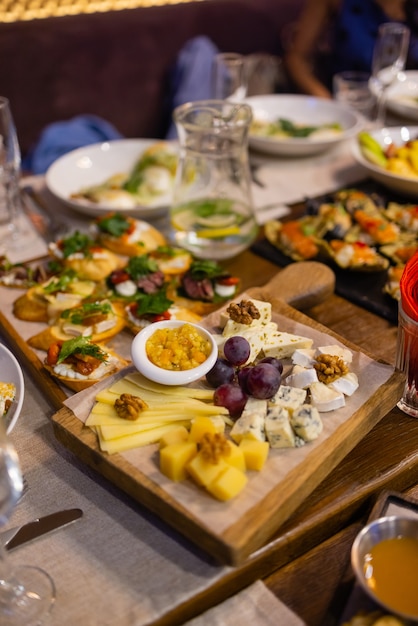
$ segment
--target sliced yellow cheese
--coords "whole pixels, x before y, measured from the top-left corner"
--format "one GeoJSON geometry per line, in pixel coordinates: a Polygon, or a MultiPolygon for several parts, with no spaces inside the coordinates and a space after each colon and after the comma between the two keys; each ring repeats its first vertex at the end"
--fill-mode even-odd
{"type": "MultiPolygon", "coordinates": [[[[168,424],[172,427],[172,423],[162,420],[146,423],[131,423],[127,422],[124,426],[114,425],[101,425],[100,427],[102,439],[107,441],[117,439],[124,437],[131,436],[160,428],[165,426],[168,424]]],[[[188,422],[182,421],[180,425],[187,427],[188,422]]],[[[179,422],[175,425],[178,426],[179,422]]]]}
{"type": "Polygon", "coordinates": [[[141,433],[128,435],[125,437],[109,440],[105,440],[101,435],[101,431],[100,427],[96,427],[99,440],[100,449],[111,454],[125,451],[131,449],[159,442],[161,437],[172,429],[177,428],[177,424],[169,424],[158,428],[154,428],[141,433]]]}
{"type": "Polygon", "coordinates": [[[147,379],[138,372],[134,372],[126,376],[125,379],[137,385],[141,388],[158,393],[166,395],[174,395],[183,397],[196,398],[202,400],[212,401],[214,391],[210,389],[176,386],[168,386],[153,382],[147,379]]]}

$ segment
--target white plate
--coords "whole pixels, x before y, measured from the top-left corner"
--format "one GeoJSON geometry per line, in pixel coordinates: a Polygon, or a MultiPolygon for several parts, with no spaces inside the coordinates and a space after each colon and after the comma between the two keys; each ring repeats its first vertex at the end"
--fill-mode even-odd
{"type": "Polygon", "coordinates": [[[268,121],[274,121],[280,118],[287,119],[296,124],[317,126],[326,124],[339,123],[344,130],[339,134],[320,138],[290,138],[282,139],[262,137],[249,134],[249,147],[268,153],[281,156],[307,156],[325,151],[342,141],[352,136],[359,130],[361,123],[357,114],[335,101],[308,96],[298,95],[268,95],[248,97],[245,102],[253,108],[253,118],[268,121]]]}
{"type": "Polygon", "coordinates": [[[388,88],[386,102],[386,107],[394,113],[412,120],[418,121],[418,71],[406,71],[399,73],[397,80],[388,88]]]}
{"type": "Polygon", "coordinates": [[[7,347],[0,343],[0,373],[1,382],[12,383],[16,386],[16,408],[14,409],[13,416],[9,423],[6,416],[7,429],[7,433],[10,433],[13,429],[18,419],[23,404],[25,387],[24,386],[24,380],[21,368],[16,358],[7,347]]]}
{"type": "MultiPolygon", "coordinates": [[[[373,164],[364,157],[357,141],[353,141],[353,154],[356,159],[367,171],[370,177],[386,186],[388,188],[401,193],[418,197],[418,178],[412,178],[401,176],[386,170],[383,168],[373,164]]],[[[369,132],[379,143],[382,147],[392,142],[399,146],[410,139],[418,138],[418,126],[402,126],[398,127],[389,127],[369,132]]]]}
{"type": "Polygon", "coordinates": [[[161,196],[152,204],[138,205],[132,208],[121,208],[103,203],[92,203],[87,201],[72,199],[71,194],[79,192],[83,188],[102,183],[114,174],[119,173],[129,172],[144,150],[160,140],[154,139],[125,139],[94,144],[74,150],[62,156],[51,165],[46,173],[46,185],[53,195],[70,207],[81,213],[95,217],[108,212],[117,210],[125,214],[145,218],[156,217],[166,212],[171,201],[171,197],[161,196]]]}

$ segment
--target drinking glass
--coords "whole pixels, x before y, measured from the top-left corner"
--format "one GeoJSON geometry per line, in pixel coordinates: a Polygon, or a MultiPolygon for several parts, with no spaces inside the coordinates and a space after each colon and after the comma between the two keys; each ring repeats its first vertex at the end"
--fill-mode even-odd
{"type": "Polygon", "coordinates": [[[408,52],[409,41],[410,37],[410,31],[408,27],[402,24],[394,22],[380,24],[376,42],[374,47],[372,63],[372,74],[371,81],[376,91],[377,99],[377,123],[383,126],[385,122],[385,103],[387,90],[397,77],[400,71],[404,69],[408,52]]]}
{"type": "MultiPolygon", "coordinates": [[[[0,541],[0,625],[5,626],[29,626],[37,624],[48,614],[55,597],[55,590],[53,582],[47,573],[37,567],[27,566],[12,567],[5,550],[0,541]]],[[[0,526],[6,523],[21,495],[23,487],[23,481],[17,453],[7,436],[4,427],[0,423],[0,526]]]]}
{"type": "Polygon", "coordinates": [[[21,156],[15,127],[11,111],[9,100],[4,97],[0,97],[0,225],[1,233],[0,240],[1,246],[6,250],[18,246],[21,233],[18,224],[18,220],[20,208],[20,197],[19,182],[21,170],[21,156]]]}
{"type": "Polygon", "coordinates": [[[212,84],[213,82],[212,95],[213,99],[227,99],[236,102],[243,101],[247,94],[248,86],[248,69],[245,57],[237,53],[220,53],[215,56],[213,65],[212,76],[212,84]]]}
{"type": "Polygon", "coordinates": [[[363,121],[371,119],[375,106],[375,98],[370,88],[370,74],[365,72],[351,71],[345,71],[338,73],[333,76],[333,95],[335,99],[362,116],[363,121]]]}

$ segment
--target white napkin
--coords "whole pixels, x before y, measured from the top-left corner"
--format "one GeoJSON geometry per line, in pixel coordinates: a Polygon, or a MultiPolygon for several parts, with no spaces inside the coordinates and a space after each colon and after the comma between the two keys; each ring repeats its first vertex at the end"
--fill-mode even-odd
{"type": "Polygon", "coordinates": [[[364,170],[355,160],[351,152],[350,141],[345,141],[330,150],[310,157],[274,158],[253,157],[251,161],[257,165],[256,178],[263,186],[253,183],[252,190],[256,214],[264,215],[264,206],[276,204],[277,218],[284,214],[286,205],[303,201],[306,197],[312,197],[337,190],[366,178],[364,170]]]}

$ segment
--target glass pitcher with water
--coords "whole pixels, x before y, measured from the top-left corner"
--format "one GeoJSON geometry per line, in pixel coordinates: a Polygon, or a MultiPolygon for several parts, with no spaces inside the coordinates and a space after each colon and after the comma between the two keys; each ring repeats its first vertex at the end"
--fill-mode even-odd
{"type": "Polygon", "coordinates": [[[256,237],[258,229],[252,205],[248,149],[248,132],[252,117],[251,109],[248,105],[219,100],[209,100],[183,104],[175,110],[173,116],[178,132],[180,147],[180,155],[170,215],[173,243],[186,249],[199,258],[219,260],[233,257],[248,247],[256,237]]]}

